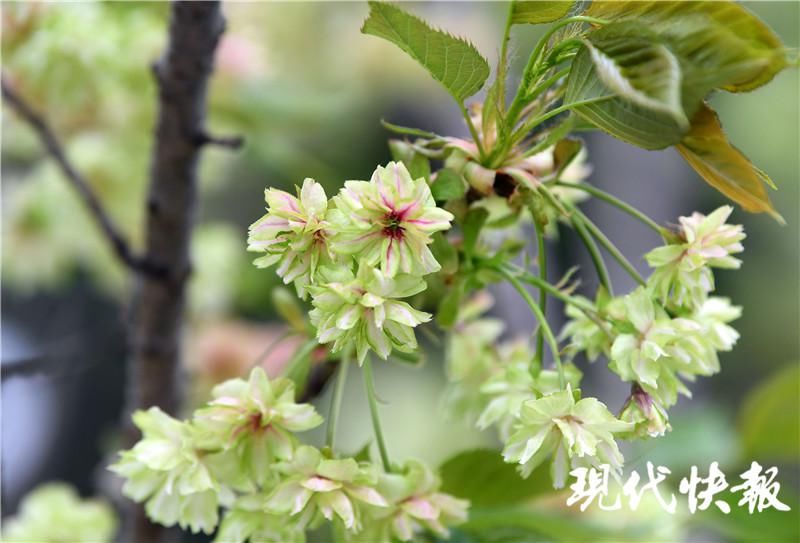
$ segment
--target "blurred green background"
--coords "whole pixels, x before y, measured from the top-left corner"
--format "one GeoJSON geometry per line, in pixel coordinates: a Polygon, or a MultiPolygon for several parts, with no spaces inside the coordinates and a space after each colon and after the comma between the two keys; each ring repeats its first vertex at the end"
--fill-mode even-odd
{"type": "MultiPolygon", "coordinates": [[[[390,156],[379,118],[457,136],[467,132],[447,95],[417,65],[387,43],[359,34],[366,3],[325,3],[228,3],[225,8],[229,26],[220,46],[210,98],[209,125],[215,133],[244,135],[247,144],[239,153],[210,148],[203,157],[201,211],[193,248],[195,264],[186,335],[188,372],[195,401],[201,401],[212,382],[242,373],[281,330],[270,296],[278,281],[272,270],[255,270],[245,249],[246,227],[263,213],[262,189],[272,186],[288,189],[312,176],[332,192],[347,179],[364,179],[390,156]]],[[[85,493],[96,492],[103,464],[113,451],[124,383],[124,306],[130,285],[83,208],[28,128],[4,107],[2,121],[3,515],[13,512],[20,498],[41,480],[70,480],[85,493]],[[46,359],[47,372],[14,371],[31,359],[46,359]]],[[[731,220],[745,224],[744,268],[718,274],[717,291],[745,308],[736,326],[743,336],[735,350],[722,356],[723,373],[693,385],[694,400],[682,399],[675,411],[670,435],[625,449],[628,466],[643,472],[647,460],[668,466],[679,480],[696,464],[702,473],[716,459],[732,481],[752,460],[780,467],[781,497],[794,512],[775,515],[700,515],[693,519],[661,516],[651,507],[625,519],[565,510],[563,495],[538,500],[526,519],[542,511],[624,531],[626,539],[658,541],[800,540],[797,500],[800,489],[800,376],[800,235],[800,126],[798,69],[789,69],[766,86],[746,95],[717,95],[712,100],[732,141],[777,182],[773,199],[787,226],[737,210],[731,220]]],[[[168,7],[160,3],[79,3],[19,3],[2,5],[3,74],[48,117],[70,155],[137,246],[143,237],[141,224],[156,96],[148,67],[164,47],[168,7]]],[[[444,377],[435,344],[423,369],[383,365],[377,375],[390,451],[397,458],[415,455],[437,465],[465,448],[496,446],[495,438],[444,418],[440,398],[444,377]]],[[[666,223],[697,210],[705,213],[724,203],[723,197],[703,183],[672,150],[646,153],[598,133],[586,137],[594,172],[590,180],[666,223]]],[[[458,35],[468,36],[489,59],[497,59],[505,3],[416,3],[407,7],[458,35]]],[[[591,201],[585,209],[645,272],[641,256],[658,241],[627,218],[591,201]]],[[[368,415],[358,379],[350,379],[338,443],[354,452],[370,439],[368,415]]],[[[799,48],[800,3],[760,2],[747,5],[770,25],[789,48],[799,48]]],[[[587,386],[616,411],[627,393],[600,364],[585,366],[587,386]]],[[[496,314],[510,321],[512,333],[529,334],[532,324],[510,292],[498,288],[496,314]]],[[[551,250],[553,266],[563,270],[586,256],[568,232],[551,250]]],[[[519,70],[540,30],[524,26],[513,30],[514,56],[519,70]]],[[[545,540],[571,537],[554,532],[545,519],[526,528],[545,540]]],[[[267,361],[275,371],[287,354],[279,351],[267,361]]],[[[327,391],[317,401],[323,411],[328,404],[327,391]]],[[[627,278],[616,272],[613,277],[624,289],[627,278]]],[[[550,316],[560,320],[560,308],[552,306],[550,316]]]]}

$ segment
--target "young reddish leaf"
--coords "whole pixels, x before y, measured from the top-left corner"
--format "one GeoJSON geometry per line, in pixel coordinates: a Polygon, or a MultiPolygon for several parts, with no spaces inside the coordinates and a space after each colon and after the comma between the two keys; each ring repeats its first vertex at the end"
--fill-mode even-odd
{"type": "Polygon", "coordinates": [[[773,207],[766,190],[765,184],[773,185],[765,173],[756,167],[737,149],[731,145],[723,131],[717,115],[708,105],[704,104],[693,117],[690,131],[676,147],[684,158],[705,181],[750,212],[767,212],[779,221],[783,220],[773,207]]]}

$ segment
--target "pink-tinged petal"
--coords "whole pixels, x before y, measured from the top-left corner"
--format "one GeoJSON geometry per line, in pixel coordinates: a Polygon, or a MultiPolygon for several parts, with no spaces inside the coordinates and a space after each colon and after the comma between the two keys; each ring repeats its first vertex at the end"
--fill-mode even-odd
{"type": "Polygon", "coordinates": [[[341,488],[341,483],[324,478],[313,476],[301,483],[303,487],[304,487],[315,492],[329,492],[341,488]]]}
{"type": "Polygon", "coordinates": [[[395,516],[392,523],[394,535],[398,537],[401,541],[410,541],[413,536],[413,523],[407,515],[400,513],[395,516]]]}
{"type": "Polygon", "coordinates": [[[398,271],[400,263],[399,248],[401,243],[394,239],[390,238],[384,239],[381,253],[382,257],[381,268],[387,276],[392,277],[396,275],[398,271]]]}
{"type": "MultiPolygon", "coordinates": [[[[405,221],[407,216],[413,215],[416,210],[420,207],[422,202],[416,198],[415,200],[397,210],[397,213],[400,219],[405,221]]],[[[412,220],[408,222],[413,222],[412,220]]]]}
{"type": "Polygon", "coordinates": [[[348,487],[345,491],[355,498],[365,503],[376,506],[383,507],[388,507],[389,505],[385,498],[373,488],[366,486],[357,486],[353,487],[348,487]]]}
{"type": "Polygon", "coordinates": [[[301,189],[301,202],[303,206],[310,215],[318,216],[324,214],[327,208],[327,197],[322,186],[313,179],[306,177],[301,189]]]}
{"type": "Polygon", "coordinates": [[[407,500],[402,503],[401,508],[411,515],[419,519],[430,520],[436,519],[440,513],[439,509],[427,499],[414,497],[407,500]]]}

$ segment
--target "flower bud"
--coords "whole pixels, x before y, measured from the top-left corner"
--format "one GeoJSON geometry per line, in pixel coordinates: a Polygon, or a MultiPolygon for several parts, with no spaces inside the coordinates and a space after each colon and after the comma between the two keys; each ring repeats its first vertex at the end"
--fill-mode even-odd
{"type": "Polygon", "coordinates": [[[620,420],[635,424],[634,430],[630,433],[630,437],[643,437],[647,434],[651,437],[659,437],[671,429],[665,409],[646,392],[638,383],[634,383],[631,390],[631,394],[627,400],[620,414],[620,420]]]}

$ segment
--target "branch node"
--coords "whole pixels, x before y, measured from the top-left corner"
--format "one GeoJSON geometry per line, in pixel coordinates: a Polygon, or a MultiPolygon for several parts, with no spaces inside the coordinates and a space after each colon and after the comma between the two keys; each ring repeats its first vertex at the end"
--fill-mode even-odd
{"type": "Polygon", "coordinates": [[[239,136],[214,136],[204,131],[198,133],[193,137],[193,141],[198,147],[206,145],[211,145],[223,147],[234,150],[240,149],[244,144],[245,141],[243,137],[239,136]]]}

